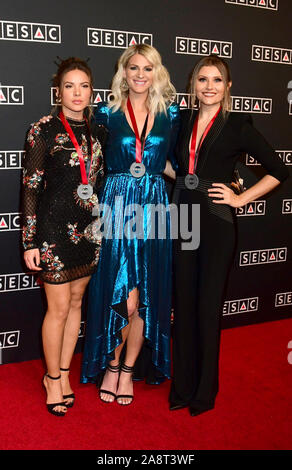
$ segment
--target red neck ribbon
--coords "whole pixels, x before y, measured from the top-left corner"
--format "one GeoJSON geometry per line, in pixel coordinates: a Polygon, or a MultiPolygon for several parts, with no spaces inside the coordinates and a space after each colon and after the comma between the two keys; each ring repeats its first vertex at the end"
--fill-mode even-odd
{"type": "Polygon", "coordinates": [[[142,133],[140,138],[139,134],[135,116],[129,97],[127,100],[127,107],[131,121],[135,133],[136,139],[136,162],[137,162],[141,163],[144,150],[145,140],[146,130],[148,119],[148,114],[147,114],[142,133]]]}
{"type": "MultiPolygon", "coordinates": [[[[68,122],[62,111],[60,111],[59,116],[66,130],[69,135],[78,155],[80,164],[80,170],[82,182],[82,184],[87,185],[88,183],[88,179],[85,166],[83,154],[81,149],[73,132],[71,127],[68,122]]],[[[91,157],[90,168],[88,174],[89,175],[90,173],[92,161],[93,153],[93,147],[91,135],[89,125],[87,119],[85,118],[86,123],[88,128],[91,145],[91,157]]]]}
{"type": "Polygon", "coordinates": [[[189,160],[189,174],[193,174],[195,173],[198,161],[198,157],[200,149],[205,138],[222,108],[220,105],[220,107],[207,126],[202,136],[198,146],[197,151],[196,150],[197,130],[198,126],[198,122],[199,112],[198,114],[195,121],[193,128],[191,143],[191,146],[189,160]]]}

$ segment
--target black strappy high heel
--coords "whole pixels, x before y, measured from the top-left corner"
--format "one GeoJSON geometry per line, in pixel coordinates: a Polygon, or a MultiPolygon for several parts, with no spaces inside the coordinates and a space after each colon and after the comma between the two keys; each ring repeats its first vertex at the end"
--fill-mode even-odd
{"type": "MultiPolygon", "coordinates": [[[[67,408],[65,402],[61,402],[57,403],[47,404],[46,403],[48,411],[52,414],[56,416],[65,416],[66,414],[66,412],[53,410],[55,409],[54,408],[58,406],[62,406],[67,408]]],[[[53,377],[46,373],[43,378],[43,385],[46,391],[47,391],[45,386],[44,383],[44,378],[47,377],[52,380],[59,380],[61,377],[61,375],[57,376],[59,377],[53,377]]]]}
{"type": "MultiPolygon", "coordinates": [[[[101,400],[102,401],[106,403],[113,403],[114,400],[113,401],[109,401],[105,400],[101,397],[102,392],[103,393],[113,396],[115,400],[116,396],[117,395],[113,392],[103,389],[100,388],[99,391],[99,396],[101,400]]],[[[114,366],[113,366],[109,364],[107,366],[107,370],[114,373],[119,373],[120,369],[120,365],[114,366]]]]}
{"type": "MultiPolygon", "coordinates": [[[[132,395],[117,395],[116,397],[117,403],[122,406],[125,406],[129,405],[133,402],[134,396],[132,395]],[[129,398],[132,400],[128,403],[119,403],[117,400],[121,398],[129,398]]],[[[122,371],[128,373],[133,374],[134,368],[135,367],[132,367],[128,366],[123,363],[120,369],[122,371]]]]}
{"type": "MultiPolygon", "coordinates": [[[[68,408],[72,408],[74,404],[75,400],[75,395],[74,393],[70,393],[72,394],[63,395],[63,399],[65,400],[69,399],[73,399],[73,401],[67,404],[65,402],[65,406],[68,408]]],[[[70,371],[70,369],[68,368],[60,368],[60,371],[70,371]]]]}

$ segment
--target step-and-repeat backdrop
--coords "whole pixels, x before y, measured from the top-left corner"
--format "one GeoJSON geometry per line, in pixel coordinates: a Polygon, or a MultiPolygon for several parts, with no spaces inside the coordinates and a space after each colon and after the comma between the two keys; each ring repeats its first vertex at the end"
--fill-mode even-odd
{"type": "MultiPolygon", "coordinates": [[[[22,261],[20,238],[20,188],[24,138],[29,125],[43,115],[48,114],[54,101],[54,91],[51,87],[51,78],[56,69],[54,62],[58,56],[64,58],[73,55],[88,59],[94,75],[94,103],[106,99],[118,57],[129,45],[141,42],[151,44],[159,50],[177,91],[177,101],[183,109],[190,106],[190,97],[187,91],[188,78],[195,63],[202,56],[214,53],[226,59],[230,65],[233,79],[232,96],[233,112],[251,112],[256,127],[265,135],[287,167],[291,169],[292,159],[291,119],[292,115],[292,61],[291,20],[292,6],[290,0],[182,0],[178,1],[150,0],[146,2],[107,0],[60,1],[54,0],[47,2],[14,0],[1,2],[0,25],[0,113],[1,123],[0,146],[0,261],[0,363],[7,363],[38,358],[41,354],[41,326],[46,307],[43,289],[38,283],[35,275],[27,271],[22,261]]],[[[237,211],[239,240],[222,314],[224,328],[292,317],[291,255],[292,251],[292,208],[291,177],[285,183],[268,196],[252,202],[237,211]]],[[[242,155],[238,167],[247,188],[265,173],[252,155],[242,155]]],[[[77,349],[81,350],[86,320],[86,296],[77,349]]]]}

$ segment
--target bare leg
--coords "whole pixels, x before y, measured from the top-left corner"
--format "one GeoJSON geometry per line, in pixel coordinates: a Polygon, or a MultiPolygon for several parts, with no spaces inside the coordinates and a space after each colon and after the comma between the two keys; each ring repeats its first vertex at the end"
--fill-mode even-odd
{"type": "MultiPolygon", "coordinates": [[[[144,339],[143,334],[144,322],[139,316],[138,308],[139,302],[139,293],[138,289],[131,291],[132,297],[129,296],[128,302],[129,328],[127,339],[127,348],[125,358],[125,362],[126,366],[133,367],[141,349],[144,339]]],[[[132,374],[127,372],[121,371],[119,379],[119,387],[118,385],[117,395],[133,395],[133,389],[132,374]]],[[[124,405],[128,404],[133,400],[130,398],[119,398],[117,403],[124,405]]]]}
{"type": "MultiPolygon", "coordinates": [[[[45,283],[44,284],[47,300],[48,308],[43,322],[42,329],[43,348],[47,367],[48,374],[53,377],[58,377],[60,374],[60,362],[63,340],[65,324],[69,312],[70,300],[70,285],[67,283],[60,285],[56,285],[45,283]]],[[[63,394],[60,380],[51,380],[45,376],[44,379],[44,384],[47,391],[47,404],[63,402],[63,394]]],[[[67,412],[67,408],[60,406],[56,406],[55,411],[67,412]]]]}
{"type": "MultiPolygon", "coordinates": [[[[82,299],[87,285],[91,277],[89,276],[70,282],[70,303],[69,312],[65,326],[61,355],[60,366],[64,369],[69,369],[76,345],[80,328],[82,299]]],[[[61,371],[61,383],[64,396],[72,393],[72,391],[69,380],[69,371],[61,371]]],[[[71,398],[66,400],[66,404],[68,404],[74,400],[71,398]]]]}
{"type": "MultiPolygon", "coordinates": [[[[115,366],[119,364],[121,352],[125,342],[127,339],[127,354],[128,356],[129,344],[130,339],[130,355],[129,359],[134,363],[139,353],[143,340],[142,331],[143,333],[143,320],[138,317],[139,293],[138,289],[134,288],[129,294],[127,301],[127,306],[129,323],[122,331],[122,336],[123,342],[115,349],[115,359],[109,363],[110,365],[115,366]],[[142,323],[142,329],[137,327],[138,323],[142,323]],[[135,339],[136,335],[138,335],[139,339],[135,339]],[[134,324],[134,329],[132,330],[134,324]]],[[[119,375],[108,370],[106,371],[101,388],[116,393],[117,389],[119,375]]],[[[101,397],[104,401],[113,402],[114,398],[112,395],[101,393],[101,397]]],[[[128,388],[132,388],[132,381],[128,382],[128,388]]],[[[130,395],[130,392],[126,393],[130,395]]]]}

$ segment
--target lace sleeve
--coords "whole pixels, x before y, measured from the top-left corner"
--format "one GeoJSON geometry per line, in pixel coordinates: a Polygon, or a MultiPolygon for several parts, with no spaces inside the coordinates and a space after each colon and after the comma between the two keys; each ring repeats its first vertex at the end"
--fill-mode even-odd
{"type": "Polygon", "coordinates": [[[23,227],[22,236],[23,247],[25,251],[34,248],[38,248],[36,228],[37,226],[37,208],[40,195],[43,189],[44,161],[46,150],[46,144],[42,136],[40,135],[41,129],[38,124],[33,124],[28,133],[25,148],[25,155],[23,161],[23,181],[22,204],[23,227]]]}

